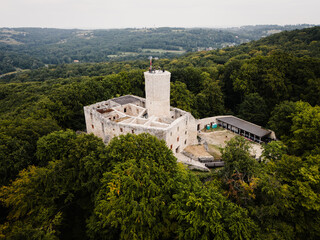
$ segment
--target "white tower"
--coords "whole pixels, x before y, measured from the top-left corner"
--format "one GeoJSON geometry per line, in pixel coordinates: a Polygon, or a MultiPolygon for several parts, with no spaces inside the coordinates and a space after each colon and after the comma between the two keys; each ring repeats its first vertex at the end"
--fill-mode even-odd
{"type": "Polygon", "coordinates": [[[158,70],[154,71],[149,71],[144,73],[145,79],[146,104],[148,112],[148,116],[166,117],[170,117],[170,81],[171,73],[167,71],[158,70]]]}

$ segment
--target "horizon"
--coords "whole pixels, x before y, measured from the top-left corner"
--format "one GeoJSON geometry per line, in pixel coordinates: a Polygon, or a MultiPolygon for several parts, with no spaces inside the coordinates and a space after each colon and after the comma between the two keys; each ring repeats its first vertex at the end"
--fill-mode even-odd
{"type": "Polygon", "coordinates": [[[113,28],[84,28],[76,27],[72,28],[52,27],[29,26],[18,26],[14,27],[0,26],[0,29],[12,29],[27,28],[48,29],[52,29],[73,30],[115,30],[136,29],[158,29],[162,28],[181,29],[223,29],[238,28],[247,27],[268,26],[275,26],[279,27],[294,26],[300,26],[305,25],[309,26],[314,27],[320,26],[320,24],[310,23],[298,23],[296,24],[261,24],[243,25],[223,26],[204,27],[204,26],[187,27],[175,26],[165,26],[145,27],[133,27],[113,28]]]}

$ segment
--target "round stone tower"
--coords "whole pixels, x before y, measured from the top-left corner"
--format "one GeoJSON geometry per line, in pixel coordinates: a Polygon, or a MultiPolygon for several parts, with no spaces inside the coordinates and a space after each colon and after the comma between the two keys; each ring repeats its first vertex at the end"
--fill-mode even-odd
{"type": "Polygon", "coordinates": [[[148,112],[148,116],[166,117],[170,117],[170,79],[171,73],[167,71],[158,70],[154,71],[149,71],[144,73],[145,79],[146,104],[148,112]]]}

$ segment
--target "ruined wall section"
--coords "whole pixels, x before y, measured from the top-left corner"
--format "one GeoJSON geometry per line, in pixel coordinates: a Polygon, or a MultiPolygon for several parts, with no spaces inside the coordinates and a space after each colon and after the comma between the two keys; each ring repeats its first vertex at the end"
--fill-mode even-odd
{"type": "Polygon", "coordinates": [[[167,145],[172,150],[174,154],[181,152],[183,149],[189,145],[196,144],[197,142],[197,136],[195,120],[193,116],[189,113],[186,112],[179,109],[174,108],[171,112],[180,117],[176,118],[167,129],[167,135],[166,139],[167,145]]]}
{"type": "Polygon", "coordinates": [[[86,123],[87,131],[88,134],[93,133],[94,135],[99,137],[104,140],[105,138],[105,134],[104,130],[105,128],[104,124],[104,120],[99,112],[95,110],[90,106],[86,106],[88,107],[84,107],[85,119],[86,123]]]}
{"type": "Polygon", "coordinates": [[[157,138],[165,140],[166,138],[166,125],[160,123],[158,128],[153,125],[145,125],[145,123],[153,123],[152,119],[146,119],[136,117],[144,114],[145,110],[144,108],[130,104],[123,105],[115,104],[111,101],[107,101],[84,107],[84,111],[86,124],[87,128],[87,133],[92,133],[97,136],[103,140],[106,145],[113,137],[129,133],[132,134],[149,133],[157,137],[157,138]],[[112,105],[114,107],[107,109],[103,109],[104,107],[112,105]],[[128,115],[124,113],[125,108],[128,115]]]}
{"type": "Polygon", "coordinates": [[[187,119],[188,125],[188,145],[194,145],[198,144],[197,135],[197,120],[193,117],[191,113],[187,113],[188,121],[187,119]]]}
{"type": "MultiPolygon", "coordinates": [[[[87,129],[87,133],[92,133],[102,139],[106,145],[113,137],[129,133],[132,134],[148,133],[166,141],[168,147],[172,149],[173,153],[176,154],[184,150],[185,147],[189,145],[197,144],[197,140],[196,121],[191,114],[182,110],[175,108],[171,108],[169,117],[148,116],[147,111],[148,110],[143,107],[144,101],[140,101],[135,104],[130,103],[120,104],[114,101],[114,99],[84,107],[85,118],[87,129]]],[[[123,97],[121,101],[126,100],[123,97]]],[[[115,100],[119,102],[119,98],[115,100]]]]}

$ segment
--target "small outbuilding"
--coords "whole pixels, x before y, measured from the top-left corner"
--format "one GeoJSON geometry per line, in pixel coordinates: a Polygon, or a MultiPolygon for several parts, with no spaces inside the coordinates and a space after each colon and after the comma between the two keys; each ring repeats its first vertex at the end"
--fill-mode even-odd
{"type": "Polygon", "coordinates": [[[267,129],[263,128],[260,126],[244,120],[236,117],[234,116],[224,116],[222,117],[216,118],[218,125],[235,133],[245,137],[259,143],[264,142],[268,142],[276,139],[275,134],[272,130],[267,129]]]}

